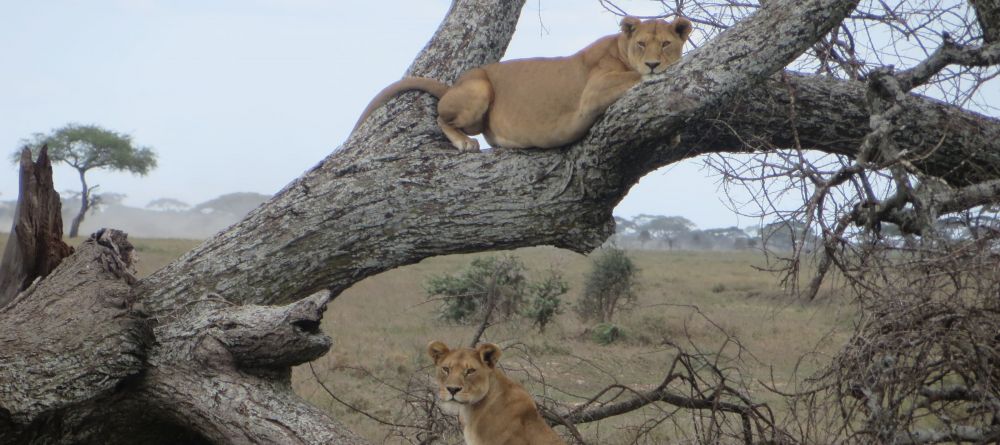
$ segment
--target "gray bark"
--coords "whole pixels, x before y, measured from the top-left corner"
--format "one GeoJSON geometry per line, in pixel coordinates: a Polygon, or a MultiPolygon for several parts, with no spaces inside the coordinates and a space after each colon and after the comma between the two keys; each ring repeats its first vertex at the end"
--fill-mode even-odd
{"type": "MultiPolygon", "coordinates": [[[[435,125],[430,98],[409,92],[372,115],[347,143],[243,221],[142,282],[140,288],[153,315],[214,291],[246,303],[265,304],[293,301],[325,287],[336,294],[366,276],[436,255],[547,244],[584,252],[599,246],[613,231],[612,209],[639,177],[665,163],[656,159],[663,152],[690,154],[686,146],[673,146],[669,141],[689,121],[727,102],[781,68],[842,19],[855,4],[851,1],[777,2],[688,56],[660,79],[642,84],[620,100],[582,142],[557,150],[502,150],[486,153],[458,153],[448,145],[435,125]],[[774,46],[775,38],[786,43],[774,46]]],[[[472,14],[486,14],[453,21],[468,49],[455,52],[455,44],[439,31],[411,69],[410,74],[451,76],[463,70],[499,58],[513,28],[497,26],[497,17],[509,17],[512,24],[521,4],[482,1],[472,14]],[[457,57],[426,65],[430,53],[457,57]]]]}
{"type": "Polygon", "coordinates": [[[289,367],[315,359],[328,351],[332,341],[319,330],[320,320],[331,295],[325,291],[282,307],[236,306],[217,298],[178,310],[154,329],[135,300],[131,245],[121,231],[100,231],[58,267],[52,275],[21,294],[0,312],[0,443],[266,443],[367,444],[318,408],[305,403],[291,391],[289,367]]]}
{"type": "Polygon", "coordinates": [[[6,245],[0,265],[0,308],[2,308],[20,292],[26,289],[36,279],[48,275],[73,249],[62,241],[61,201],[59,195],[55,192],[52,177],[52,167],[47,151],[47,147],[43,146],[39,153],[38,160],[33,162],[30,150],[26,147],[21,154],[19,175],[19,195],[9,239],[6,245]]]}
{"type": "MultiPolygon", "coordinates": [[[[44,434],[54,442],[83,442],[130,435],[144,425],[150,444],[184,439],[222,443],[365,443],[338,422],[300,400],[289,390],[288,367],[324,353],[330,344],[315,328],[327,300],[366,276],[435,255],[549,244],[584,252],[599,246],[613,231],[612,209],[639,177],[661,166],[701,153],[749,150],[741,140],[761,141],[763,149],[790,146],[790,94],[795,94],[795,126],[804,145],[819,150],[853,155],[868,130],[863,85],[792,75],[787,85],[773,75],[843,19],[857,2],[845,0],[771,1],[766,8],[691,54],[670,69],[665,77],[642,83],[617,102],[582,141],[561,149],[457,153],[434,124],[433,100],[418,93],[406,93],[375,112],[344,145],[243,220],[130,289],[152,319],[156,341],[145,349],[145,372],[119,380],[114,390],[51,405],[43,414],[64,423],[44,434]],[[255,305],[292,304],[280,309],[255,305]]],[[[898,147],[919,150],[941,145],[921,166],[931,174],[959,183],[994,178],[996,169],[980,169],[981,165],[1000,165],[1000,122],[912,95],[905,117],[915,124],[894,136],[898,147]]],[[[512,33],[523,1],[459,0],[408,73],[452,80],[465,69],[499,59],[512,33]]],[[[0,405],[9,406],[8,396],[0,392],[0,405]]]]}
{"type": "Polygon", "coordinates": [[[1000,41],[1000,1],[994,0],[970,0],[976,12],[980,27],[983,33],[983,38],[985,42],[996,42],[1000,41]]]}
{"type": "MultiPolygon", "coordinates": [[[[108,395],[127,377],[136,375],[143,369],[146,350],[152,338],[148,325],[134,308],[131,246],[120,232],[106,231],[85,242],[75,254],[70,256],[48,277],[20,294],[9,304],[0,310],[0,427],[6,422],[22,425],[44,423],[45,414],[67,409],[108,395]]],[[[9,443],[10,435],[17,435],[17,430],[0,428],[0,443],[9,443]]]]}

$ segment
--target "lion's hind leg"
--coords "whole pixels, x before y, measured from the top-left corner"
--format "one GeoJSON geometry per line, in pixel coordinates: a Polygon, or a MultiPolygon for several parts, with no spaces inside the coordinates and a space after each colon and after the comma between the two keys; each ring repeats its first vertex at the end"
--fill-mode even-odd
{"type": "Polygon", "coordinates": [[[464,74],[453,87],[448,90],[438,103],[438,115],[437,122],[445,134],[455,147],[461,150],[474,151],[479,150],[479,142],[468,136],[482,133],[485,127],[486,114],[489,108],[493,93],[492,86],[484,70],[480,69],[473,69],[464,74]]]}

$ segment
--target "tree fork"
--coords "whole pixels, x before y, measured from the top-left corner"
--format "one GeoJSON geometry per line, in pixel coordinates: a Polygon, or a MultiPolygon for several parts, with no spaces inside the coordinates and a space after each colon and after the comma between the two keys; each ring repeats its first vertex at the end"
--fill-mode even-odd
{"type": "MultiPolygon", "coordinates": [[[[665,163],[658,154],[681,149],[670,143],[688,120],[702,115],[780,69],[848,14],[855,1],[816,0],[807,2],[781,2],[764,9],[675,64],[663,78],[644,83],[621,99],[583,141],[561,150],[498,150],[487,153],[459,153],[446,143],[435,125],[428,98],[415,102],[401,99],[417,97],[411,92],[377,110],[342,147],[241,222],[140,283],[140,292],[154,315],[213,291],[246,303],[267,304],[290,301],[324,288],[338,293],[367,276],[436,255],[549,244],[585,253],[597,247],[613,232],[612,209],[641,176],[665,163]],[[788,38],[788,45],[771,45],[776,35],[788,38]],[[758,51],[752,57],[746,53],[748,46],[758,51]]],[[[408,73],[450,79],[467,68],[498,59],[510,37],[522,2],[457,1],[446,21],[408,73]],[[447,38],[456,33],[464,35],[461,48],[447,38]],[[437,59],[426,54],[447,55],[450,59],[437,59]],[[471,37],[461,33],[475,28],[471,37]],[[498,17],[510,18],[502,25],[498,17]]]]}

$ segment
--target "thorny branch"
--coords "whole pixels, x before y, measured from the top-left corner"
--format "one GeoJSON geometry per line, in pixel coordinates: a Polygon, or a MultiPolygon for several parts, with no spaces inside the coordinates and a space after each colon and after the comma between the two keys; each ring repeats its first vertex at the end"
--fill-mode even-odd
{"type": "MultiPolygon", "coordinates": [[[[858,303],[860,318],[852,339],[825,369],[805,382],[806,390],[788,395],[793,410],[783,429],[795,442],[818,443],[838,442],[916,444],[952,442],[988,443],[1000,440],[1000,381],[998,348],[1000,277],[997,250],[1000,246],[1000,182],[992,180],[958,186],[924,174],[915,165],[933,155],[942,141],[927,141],[919,150],[898,148],[893,142],[906,129],[898,119],[910,90],[919,89],[959,106],[974,105],[979,89],[998,74],[1000,48],[994,39],[975,34],[970,6],[923,11],[906,2],[876,14],[859,7],[858,20],[886,25],[891,35],[914,37],[919,51],[906,50],[897,39],[886,42],[900,57],[890,63],[883,50],[877,59],[865,59],[865,52],[855,51],[848,66],[859,66],[857,73],[839,74],[867,81],[871,132],[863,139],[856,160],[845,156],[819,156],[803,151],[809,147],[790,147],[748,160],[720,156],[711,163],[728,181],[750,185],[759,212],[797,228],[803,241],[818,236],[817,244],[802,243],[783,261],[791,291],[797,291],[797,276],[808,252],[815,251],[818,262],[804,295],[812,299],[824,290],[824,279],[835,274],[858,303]],[[801,196],[801,205],[788,204],[787,196],[801,196]],[[895,71],[894,64],[912,68],[895,71]],[[934,18],[923,22],[921,15],[934,18]]],[[[830,37],[830,54],[847,55],[845,43],[830,37]]],[[[857,49],[859,35],[849,22],[841,29],[857,49]]],[[[823,59],[817,58],[820,72],[838,75],[823,59]]],[[[788,113],[793,133],[796,119],[793,101],[788,113]]],[[[978,104],[982,110],[997,110],[988,104],[978,104]]]]}
{"type": "MultiPolygon", "coordinates": [[[[613,382],[590,396],[577,395],[556,386],[546,380],[544,371],[532,361],[532,355],[525,344],[505,342],[505,358],[500,367],[536,392],[536,401],[543,416],[552,426],[561,426],[577,444],[585,445],[589,442],[577,427],[586,424],[597,424],[612,417],[645,410],[649,425],[634,428],[632,443],[639,443],[659,425],[670,422],[674,425],[673,434],[678,437],[689,436],[701,443],[716,443],[733,440],[747,444],[771,441],[784,436],[769,405],[751,399],[746,382],[739,377],[743,372],[742,345],[695,308],[697,314],[724,335],[725,339],[717,350],[701,351],[690,338],[688,348],[672,343],[663,345],[674,352],[672,358],[665,362],[665,378],[651,390],[635,389],[638,385],[621,383],[612,372],[602,372],[613,382]],[[581,401],[570,404],[547,396],[552,391],[581,401]]],[[[403,401],[390,420],[377,416],[330,394],[339,403],[372,419],[390,430],[389,436],[401,438],[409,443],[428,443],[458,436],[460,429],[452,414],[443,413],[437,404],[429,367],[418,369],[407,377],[405,382],[392,381],[367,369],[336,367],[362,373],[375,383],[396,393],[392,399],[403,401]]],[[[578,357],[584,366],[599,368],[587,359],[578,357]]]]}

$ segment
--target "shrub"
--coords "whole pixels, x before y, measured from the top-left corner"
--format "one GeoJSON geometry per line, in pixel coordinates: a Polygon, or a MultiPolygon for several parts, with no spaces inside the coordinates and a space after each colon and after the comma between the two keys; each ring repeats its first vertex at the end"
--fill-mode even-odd
{"type": "Polygon", "coordinates": [[[591,337],[596,342],[603,345],[608,345],[623,337],[624,331],[619,326],[609,323],[600,323],[592,329],[591,337]]]}
{"type": "Polygon", "coordinates": [[[440,317],[446,320],[464,324],[480,321],[486,310],[493,304],[494,310],[493,317],[508,318],[517,313],[522,303],[526,281],[524,277],[525,268],[519,259],[513,256],[505,256],[500,258],[494,257],[474,258],[467,269],[455,275],[431,276],[425,284],[425,290],[429,297],[438,297],[442,301],[439,313],[440,317]]]}
{"type": "Polygon", "coordinates": [[[627,309],[634,305],[637,299],[638,285],[637,279],[638,269],[627,255],[625,251],[616,247],[602,249],[594,256],[591,270],[585,278],[585,285],[581,299],[576,308],[578,314],[584,321],[595,320],[603,323],[611,320],[616,311],[627,309]]]}
{"type": "Polygon", "coordinates": [[[474,259],[467,269],[455,275],[432,276],[426,282],[425,289],[430,298],[439,297],[442,302],[438,315],[445,320],[464,324],[481,322],[489,311],[492,318],[507,319],[519,314],[528,318],[542,331],[562,309],[561,297],[570,288],[559,272],[552,270],[539,282],[528,282],[525,276],[526,268],[516,256],[478,258],[474,259]]]}
{"type": "Polygon", "coordinates": [[[548,275],[538,282],[529,285],[529,292],[532,296],[529,305],[523,314],[537,326],[540,332],[544,332],[546,326],[557,314],[562,313],[562,302],[560,297],[569,290],[569,286],[558,271],[550,269],[548,275]]]}

